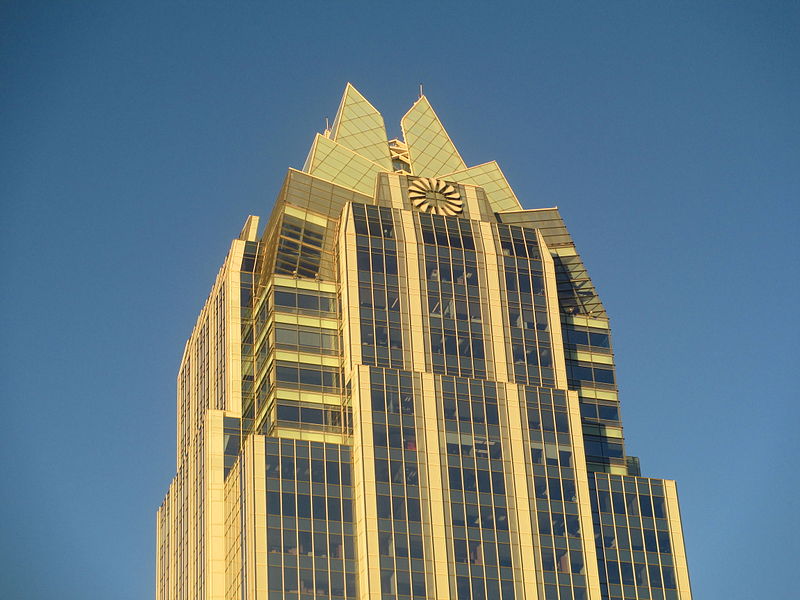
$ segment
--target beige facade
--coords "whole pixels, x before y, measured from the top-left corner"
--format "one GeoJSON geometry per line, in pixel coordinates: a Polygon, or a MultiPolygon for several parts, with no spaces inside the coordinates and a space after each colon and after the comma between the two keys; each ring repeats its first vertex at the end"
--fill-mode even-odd
{"type": "Polygon", "coordinates": [[[258,235],[258,218],[250,217],[232,246],[188,342],[178,374],[177,474],[157,515],[157,599],[473,599],[586,600],[615,599],[689,600],[691,596],[675,483],[640,477],[638,460],[625,451],[607,314],[556,208],[524,210],[496,162],[467,167],[427,99],[422,95],[401,120],[404,140],[387,140],[382,115],[348,83],[331,129],[317,135],[302,171],[290,169],[263,234],[258,235]]]}

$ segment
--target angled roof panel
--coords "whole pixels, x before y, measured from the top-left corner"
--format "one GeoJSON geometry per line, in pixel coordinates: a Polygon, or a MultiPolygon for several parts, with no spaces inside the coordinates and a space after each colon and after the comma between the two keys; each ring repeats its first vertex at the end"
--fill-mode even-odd
{"type": "Polygon", "coordinates": [[[332,127],[331,138],[338,143],[378,164],[387,170],[391,170],[391,162],[383,117],[349,82],[344,93],[332,127]]]}
{"type": "Polygon", "coordinates": [[[484,189],[494,212],[518,210],[522,207],[496,161],[492,161],[487,163],[444,175],[440,175],[443,180],[479,186],[484,189]]]}
{"type": "Polygon", "coordinates": [[[465,169],[466,165],[454,145],[430,104],[425,96],[421,96],[401,120],[401,125],[405,141],[408,145],[412,170],[415,175],[429,177],[435,177],[444,173],[450,173],[465,169]]]}
{"type": "Polygon", "coordinates": [[[309,174],[319,178],[367,195],[372,196],[374,191],[377,173],[387,171],[380,165],[375,163],[346,147],[324,136],[317,134],[310,153],[303,170],[309,174]]]}

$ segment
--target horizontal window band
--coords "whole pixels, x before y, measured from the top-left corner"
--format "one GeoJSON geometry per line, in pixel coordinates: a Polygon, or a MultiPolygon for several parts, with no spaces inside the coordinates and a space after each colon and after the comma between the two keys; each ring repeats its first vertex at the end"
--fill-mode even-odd
{"type": "Polygon", "coordinates": [[[339,324],[338,320],[334,319],[318,317],[312,317],[286,313],[276,312],[274,315],[274,321],[278,323],[291,324],[335,330],[339,330],[339,324]]]}
{"type": "Polygon", "coordinates": [[[606,319],[599,319],[590,317],[567,315],[562,314],[561,319],[562,323],[569,324],[581,325],[589,327],[595,327],[600,329],[609,330],[609,321],[606,319]]]}
{"type": "Polygon", "coordinates": [[[618,401],[618,392],[596,389],[585,387],[581,387],[579,391],[579,398],[585,398],[618,401]]]}
{"type": "Polygon", "coordinates": [[[567,359],[576,360],[585,362],[602,364],[607,365],[612,365],[614,364],[612,355],[604,354],[592,353],[581,351],[570,351],[568,350],[564,352],[567,359]]]}
{"type": "Polygon", "coordinates": [[[306,430],[284,427],[277,427],[272,430],[270,437],[322,442],[343,445],[350,445],[352,438],[347,434],[306,430]]]}
{"type": "Polygon", "coordinates": [[[311,403],[335,406],[341,406],[342,402],[342,396],[337,394],[331,394],[317,393],[292,389],[283,388],[279,385],[275,392],[277,399],[282,400],[302,401],[311,403]]]}
{"type": "Polygon", "coordinates": [[[311,223],[327,228],[328,226],[328,220],[327,218],[310,213],[303,209],[287,204],[285,204],[283,213],[311,223]]]}
{"type": "Polygon", "coordinates": [[[337,284],[324,282],[299,279],[278,275],[274,275],[270,283],[274,285],[292,288],[331,293],[337,293],[337,284]]]}
{"type": "Polygon", "coordinates": [[[583,433],[590,435],[595,435],[610,438],[623,439],[623,432],[621,427],[614,427],[597,424],[598,425],[583,423],[583,433]]]}

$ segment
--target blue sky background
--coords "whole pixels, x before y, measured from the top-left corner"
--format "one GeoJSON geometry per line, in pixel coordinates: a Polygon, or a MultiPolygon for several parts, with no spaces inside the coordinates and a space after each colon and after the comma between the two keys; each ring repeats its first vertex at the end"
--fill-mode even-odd
{"type": "Polygon", "coordinates": [[[497,159],[526,208],[558,205],[611,315],[628,450],[641,458],[644,475],[678,479],[694,594],[699,599],[791,598],[798,552],[798,228],[800,211],[800,4],[791,2],[383,3],[61,2],[7,1],[0,4],[0,237],[2,276],[0,555],[0,596],[24,599],[137,599],[153,597],[155,512],[174,473],[175,375],[183,346],[224,255],[248,214],[267,215],[288,166],[301,167],[313,136],[335,112],[345,82],[350,80],[384,113],[390,135],[399,134],[399,118],[416,98],[419,81],[469,165],[497,159]]]}

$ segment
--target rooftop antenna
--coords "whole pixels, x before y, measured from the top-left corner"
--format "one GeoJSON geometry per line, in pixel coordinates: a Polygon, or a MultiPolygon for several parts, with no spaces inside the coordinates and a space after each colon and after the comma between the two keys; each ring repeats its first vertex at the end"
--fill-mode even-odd
{"type": "Polygon", "coordinates": [[[424,94],[423,93],[423,85],[421,82],[419,85],[419,95],[420,99],[424,94]]]}
{"type": "Polygon", "coordinates": [[[325,137],[329,137],[331,131],[330,129],[329,120],[327,116],[325,118],[325,131],[324,133],[325,137]]]}

